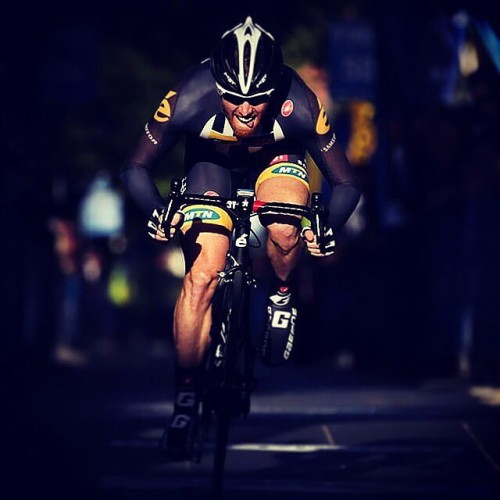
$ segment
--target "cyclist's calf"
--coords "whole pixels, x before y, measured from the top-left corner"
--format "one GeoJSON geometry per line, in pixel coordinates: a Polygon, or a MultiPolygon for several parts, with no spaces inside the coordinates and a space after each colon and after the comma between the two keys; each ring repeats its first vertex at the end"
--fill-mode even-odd
{"type": "Polygon", "coordinates": [[[228,240],[227,236],[202,232],[190,239],[189,230],[183,238],[184,253],[187,265],[187,272],[184,278],[182,290],[177,301],[174,314],[174,331],[177,359],[179,366],[188,367],[199,366],[203,359],[204,353],[209,341],[209,332],[211,320],[210,305],[217,286],[217,272],[224,268],[226,255],[228,248],[228,240]]]}

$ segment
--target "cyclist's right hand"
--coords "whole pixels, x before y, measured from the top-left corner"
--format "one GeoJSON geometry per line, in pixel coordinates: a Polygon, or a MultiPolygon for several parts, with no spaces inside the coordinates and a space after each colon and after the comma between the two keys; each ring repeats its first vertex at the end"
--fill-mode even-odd
{"type": "Polygon", "coordinates": [[[314,257],[326,257],[330,256],[334,254],[335,240],[332,228],[325,227],[324,236],[324,252],[321,252],[320,248],[317,242],[316,236],[310,227],[306,226],[302,230],[301,234],[302,238],[305,243],[310,254],[314,257]]]}
{"type": "Polygon", "coordinates": [[[155,209],[150,217],[147,226],[153,231],[148,231],[148,235],[155,240],[166,242],[170,241],[176,234],[183,221],[183,215],[180,211],[175,213],[168,229],[168,234],[166,234],[163,222],[165,214],[164,208],[160,209],[155,209]]]}

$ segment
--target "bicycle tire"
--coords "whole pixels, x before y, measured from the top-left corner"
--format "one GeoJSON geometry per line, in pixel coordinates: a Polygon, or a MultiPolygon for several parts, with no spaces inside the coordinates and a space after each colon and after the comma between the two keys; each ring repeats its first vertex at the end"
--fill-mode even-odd
{"type": "Polygon", "coordinates": [[[219,323],[215,328],[221,328],[224,322],[226,337],[225,351],[222,366],[218,368],[217,392],[215,398],[213,412],[216,418],[214,457],[213,482],[214,500],[222,499],[223,483],[229,433],[230,419],[234,416],[234,406],[235,388],[233,384],[237,380],[241,349],[241,342],[245,337],[246,320],[245,315],[247,308],[245,278],[241,270],[236,270],[231,281],[224,284],[222,302],[219,313],[219,323]]]}

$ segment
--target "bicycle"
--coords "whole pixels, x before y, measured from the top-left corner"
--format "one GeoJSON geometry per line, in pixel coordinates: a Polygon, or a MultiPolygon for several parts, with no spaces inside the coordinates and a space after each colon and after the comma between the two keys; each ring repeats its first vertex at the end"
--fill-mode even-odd
{"type": "Polygon", "coordinates": [[[310,207],[295,204],[257,201],[253,189],[238,189],[235,198],[181,194],[181,182],[175,178],[171,183],[166,205],[163,223],[166,231],[175,213],[185,204],[196,204],[223,207],[233,221],[231,240],[224,270],[218,273],[218,287],[212,303],[212,325],[210,334],[211,340],[206,358],[204,384],[196,433],[192,439],[192,461],[200,463],[205,440],[208,436],[212,421],[216,419],[213,477],[213,499],[219,500],[222,495],[230,419],[249,415],[251,395],[255,387],[254,365],[257,352],[250,337],[250,291],[258,284],[252,273],[252,265],[249,240],[252,232],[251,217],[267,214],[302,217],[309,219],[320,248],[324,249],[324,230],[325,210],[323,206],[321,193],[312,193],[310,207]]]}

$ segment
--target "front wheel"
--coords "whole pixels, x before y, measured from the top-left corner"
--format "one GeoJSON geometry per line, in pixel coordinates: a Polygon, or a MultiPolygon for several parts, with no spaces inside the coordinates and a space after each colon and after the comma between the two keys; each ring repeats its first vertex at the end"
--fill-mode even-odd
{"type": "Polygon", "coordinates": [[[245,356],[241,356],[243,348],[248,340],[248,320],[247,315],[248,309],[247,296],[248,290],[245,283],[245,277],[240,270],[235,270],[231,280],[223,284],[219,290],[219,302],[214,302],[214,321],[212,333],[212,346],[209,361],[209,403],[216,420],[215,435],[214,466],[214,492],[216,500],[221,497],[229,432],[230,419],[241,414],[241,390],[245,356]]]}

